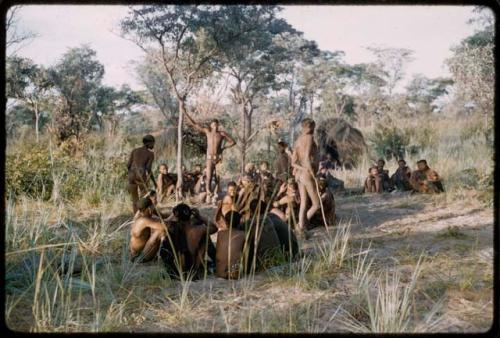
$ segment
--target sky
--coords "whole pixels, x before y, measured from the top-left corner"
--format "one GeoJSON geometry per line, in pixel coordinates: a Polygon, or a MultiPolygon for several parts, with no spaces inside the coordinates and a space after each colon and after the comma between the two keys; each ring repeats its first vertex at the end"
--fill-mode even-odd
{"type": "MultiPolygon", "coordinates": [[[[402,89],[413,74],[419,73],[429,77],[446,76],[450,74],[444,64],[444,60],[451,55],[450,47],[457,44],[464,38],[474,32],[474,27],[466,23],[473,15],[471,6],[284,6],[280,16],[286,19],[296,29],[303,32],[305,38],[316,41],[320,49],[333,51],[340,50],[345,52],[345,62],[356,63],[373,61],[372,54],[365,48],[369,46],[402,47],[412,49],[414,53],[414,60],[408,66],[406,70],[407,75],[398,88],[402,89]]],[[[20,8],[18,25],[19,29],[35,32],[38,37],[18,51],[17,55],[30,58],[35,62],[47,66],[55,64],[67,49],[88,43],[97,53],[97,58],[105,67],[104,84],[116,86],[127,83],[134,89],[141,89],[130,62],[140,59],[143,53],[137,46],[119,36],[119,20],[127,14],[128,7],[119,5],[114,6],[106,5],[31,5],[20,8]]]]}

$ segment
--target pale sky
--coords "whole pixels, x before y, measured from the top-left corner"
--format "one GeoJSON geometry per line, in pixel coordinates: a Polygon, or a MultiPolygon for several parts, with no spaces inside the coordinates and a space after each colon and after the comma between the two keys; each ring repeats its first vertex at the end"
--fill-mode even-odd
{"type": "MultiPolygon", "coordinates": [[[[341,50],[345,52],[345,60],[349,63],[372,62],[371,53],[364,48],[371,46],[403,47],[414,50],[414,60],[408,67],[406,81],[412,74],[420,73],[428,77],[446,76],[450,74],[442,62],[451,55],[450,47],[459,43],[461,39],[473,33],[474,27],[466,23],[472,16],[472,6],[317,6],[284,6],[281,16],[298,30],[304,32],[305,38],[316,41],[322,50],[341,50]]],[[[127,12],[127,6],[93,5],[78,6],[74,5],[27,5],[19,11],[19,27],[36,33],[40,35],[16,54],[31,58],[36,62],[48,66],[54,64],[68,48],[87,43],[97,52],[97,57],[105,68],[104,82],[109,85],[116,86],[127,83],[134,89],[140,88],[129,61],[139,59],[143,53],[137,46],[119,36],[118,22],[127,12]]]]}

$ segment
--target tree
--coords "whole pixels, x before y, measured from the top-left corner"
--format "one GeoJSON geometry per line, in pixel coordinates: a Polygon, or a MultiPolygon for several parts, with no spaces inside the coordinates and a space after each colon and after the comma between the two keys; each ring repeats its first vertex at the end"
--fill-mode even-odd
{"type": "Polygon", "coordinates": [[[147,91],[151,102],[156,105],[168,123],[173,123],[178,117],[177,107],[178,108],[177,100],[173,95],[170,82],[162,68],[162,64],[150,54],[146,54],[143,60],[135,66],[135,70],[140,82],[143,84],[147,91]]]}
{"type": "Polygon", "coordinates": [[[403,48],[373,47],[367,47],[367,49],[373,53],[376,58],[375,64],[378,69],[378,76],[384,80],[386,84],[386,92],[390,98],[396,85],[404,76],[404,70],[407,64],[413,60],[413,51],[409,49],[403,48]]]}
{"type": "MultiPolygon", "coordinates": [[[[222,66],[220,52],[230,47],[243,33],[238,24],[238,19],[232,15],[232,6],[173,6],[144,6],[137,10],[131,8],[129,14],[121,23],[122,35],[130,39],[146,52],[152,53],[162,65],[179,105],[177,161],[176,167],[179,174],[182,169],[182,136],[183,116],[186,111],[186,102],[193,90],[200,82],[222,66]]],[[[182,175],[178,175],[176,194],[177,201],[182,195],[182,175]]]]}
{"type": "Polygon", "coordinates": [[[52,129],[57,135],[59,141],[63,141],[74,135],[79,140],[81,135],[90,128],[94,115],[92,114],[93,102],[98,91],[101,85],[102,78],[104,74],[104,68],[102,64],[96,60],[96,52],[86,45],[69,49],[55,66],[49,69],[49,78],[53,84],[59,97],[58,109],[53,119],[53,125],[52,129]]]}
{"type": "Polygon", "coordinates": [[[448,88],[452,83],[452,79],[442,78],[429,79],[420,74],[416,74],[406,87],[408,101],[413,107],[414,112],[417,114],[421,113],[426,114],[433,112],[437,107],[435,100],[448,93],[448,88]]]}
{"type": "Polygon", "coordinates": [[[33,63],[31,59],[16,57],[8,57],[6,67],[6,93],[7,97],[21,101],[32,111],[35,117],[35,129],[36,141],[39,142],[40,118],[42,110],[42,105],[47,93],[50,89],[52,85],[48,78],[47,70],[33,63]]]}
{"type": "Polygon", "coordinates": [[[28,43],[32,40],[38,36],[38,35],[31,31],[20,30],[18,26],[19,16],[19,11],[23,6],[12,6],[7,13],[6,18],[6,49],[11,49],[9,55],[13,55],[28,43]]]}
{"type": "Polygon", "coordinates": [[[483,26],[472,35],[462,40],[459,45],[452,48],[453,56],[446,61],[455,84],[456,92],[456,96],[473,103],[477,111],[481,112],[485,117],[485,124],[493,116],[494,102],[495,69],[494,54],[494,19],[491,11],[487,11],[480,7],[474,10],[480,16],[470,21],[470,23],[478,23],[483,26]]]}
{"type": "Polygon", "coordinates": [[[283,65],[284,62],[289,61],[292,55],[286,52],[285,48],[275,43],[276,37],[285,33],[296,34],[295,30],[282,19],[275,18],[280,8],[276,6],[255,6],[239,5],[230,7],[229,15],[230,19],[228,23],[241,33],[236,41],[227,48],[221,51],[225,65],[224,72],[231,77],[232,83],[230,90],[233,102],[238,105],[241,113],[240,135],[237,135],[241,156],[240,169],[243,174],[246,161],[247,150],[259,130],[253,132],[252,119],[256,106],[255,101],[260,96],[266,95],[271,89],[278,90],[281,85],[277,75],[284,73],[286,69],[283,65]]]}

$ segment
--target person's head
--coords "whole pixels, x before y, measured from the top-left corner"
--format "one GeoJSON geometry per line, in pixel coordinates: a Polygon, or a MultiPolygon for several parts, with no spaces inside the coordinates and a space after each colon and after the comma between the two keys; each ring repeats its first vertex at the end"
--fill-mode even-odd
{"type": "Polygon", "coordinates": [[[326,166],[322,165],[321,167],[320,165],[320,171],[319,169],[320,174],[324,174],[323,175],[327,174],[328,170],[326,166]]]}
{"type": "Polygon", "coordinates": [[[143,142],[144,146],[145,146],[149,149],[153,149],[155,144],[155,138],[151,135],[149,134],[143,137],[143,142]]]}
{"type": "Polygon", "coordinates": [[[186,171],[186,166],[184,165],[181,166],[181,171],[184,172],[186,171]]]}
{"type": "Polygon", "coordinates": [[[241,215],[239,212],[232,210],[225,214],[224,219],[227,225],[233,228],[235,228],[239,227],[241,219],[241,215]]]}
{"type": "Polygon", "coordinates": [[[278,151],[281,153],[285,152],[286,148],[287,150],[288,145],[285,141],[280,139],[278,142],[278,151]]]}
{"type": "Polygon", "coordinates": [[[302,122],[301,124],[303,132],[308,134],[312,134],[314,132],[315,126],[315,122],[313,119],[309,118],[305,118],[302,122]]]}
{"type": "Polygon", "coordinates": [[[150,193],[149,191],[148,196],[152,203],[155,204],[157,203],[157,195],[155,190],[150,190],[150,193]]]}
{"type": "Polygon", "coordinates": [[[377,162],[377,167],[382,168],[384,167],[385,163],[386,162],[382,159],[379,159],[377,162]]]}
{"type": "Polygon", "coordinates": [[[374,166],[369,169],[369,173],[373,176],[375,176],[379,174],[379,171],[377,167],[375,166],[374,166]]]}
{"type": "Polygon", "coordinates": [[[184,203],[181,203],[177,205],[172,209],[172,213],[168,220],[180,222],[186,222],[190,220],[192,214],[192,210],[191,209],[188,205],[184,203]]]}
{"type": "Polygon", "coordinates": [[[332,157],[330,153],[326,153],[326,157],[325,155],[326,159],[326,160],[331,161],[332,159],[332,157]]]}
{"type": "Polygon", "coordinates": [[[211,130],[216,131],[218,130],[219,124],[219,120],[217,119],[212,119],[210,123],[210,126],[211,130]]]}
{"type": "Polygon", "coordinates": [[[160,165],[159,170],[161,174],[167,174],[168,172],[168,165],[163,163],[163,164],[160,165]]]}
{"type": "Polygon", "coordinates": [[[246,173],[250,173],[254,171],[255,169],[255,165],[252,163],[247,163],[245,166],[245,171],[246,173]]]}
{"type": "Polygon", "coordinates": [[[269,163],[266,161],[262,161],[260,164],[260,170],[263,171],[267,171],[269,167],[269,163]]]}
{"type": "Polygon", "coordinates": [[[243,187],[246,187],[250,185],[252,181],[251,177],[248,175],[244,175],[242,178],[241,183],[243,187]]]}
{"type": "Polygon", "coordinates": [[[298,184],[294,181],[287,183],[287,194],[289,195],[293,195],[297,193],[298,189],[298,184]]]}
{"type": "Polygon", "coordinates": [[[149,198],[145,197],[138,200],[136,205],[139,211],[143,213],[147,212],[152,205],[153,205],[151,198],[149,198]]]}
{"type": "Polygon", "coordinates": [[[419,170],[426,170],[428,167],[428,165],[425,159],[424,159],[417,161],[417,166],[419,170]]]}
{"type": "Polygon", "coordinates": [[[236,195],[237,185],[234,181],[232,181],[228,183],[227,188],[227,195],[234,197],[236,195]]]}
{"type": "Polygon", "coordinates": [[[201,172],[201,165],[200,164],[196,164],[194,168],[195,170],[195,172],[201,172]]]}
{"type": "Polygon", "coordinates": [[[399,168],[403,168],[407,165],[406,164],[405,160],[401,159],[398,161],[398,164],[399,168]]]}

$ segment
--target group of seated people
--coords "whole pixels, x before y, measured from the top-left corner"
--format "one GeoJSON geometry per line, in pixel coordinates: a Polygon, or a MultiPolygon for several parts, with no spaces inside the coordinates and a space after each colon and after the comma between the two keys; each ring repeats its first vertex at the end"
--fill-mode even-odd
{"type": "Polygon", "coordinates": [[[436,171],[432,170],[424,159],[417,162],[417,169],[413,171],[407,166],[405,160],[401,159],[398,162],[398,168],[392,176],[389,176],[389,171],[384,169],[385,163],[384,159],[379,159],[376,165],[369,168],[369,174],[365,180],[364,189],[364,193],[373,193],[390,192],[395,190],[402,191],[410,191],[431,194],[444,192],[444,188],[439,176],[436,171]]]}
{"type": "MultiPolygon", "coordinates": [[[[183,182],[182,191],[185,196],[190,196],[196,203],[204,201],[207,195],[207,184],[206,169],[202,170],[200,164],[196,164],[192,171],[187,171],[184,165],[182,167],[183,182]]],[[[168,198],[175,195],[177,178],[177,174],[171,173],[170,174],[168,164],[162,163],[159,167],[159,173],[156,182],[156,188],[159,196],[158,201],[161,203],[165,202],[168,198]]],[[[212,184],[215,188],[216,193],[219,189],[219,177],[213,174],[212,179],[212,184]]]]}
{"type": "MultiPolygon", "coordinates": [[[[275,175],[270,171],[268,162],[262,161],[257,169],[253,162],[246,165],[244,172],[238,180],[229,182],[224,196],[217,204],[214,221],[204,218],[197,209],[183,203],[176,205],[170,212],[162,213],[158,207],[159,198],[173,192],[170,187],[174,184],[165,164],[161,165],[157,185],[159,193],[153,190],[137,202],[137,210],[131,228],[130,253],[133,260],[150,261],[159,255],[167,269],[167,273],[173,278],[182,278],[190,274],[193,279],[199,278],[205,273],[215,273],[218,277],[235,279],[251,271],[256,271],[296,257],[299,251],[298,241],[294,232],[298,219],[300,199],[297,183],[291,175],[283,176],[275,175]],[[217,240],[215,245],[209,237],[217,231],[217,240]]],[[[321,198],[322,208],[314,215],[309,224],[309,229],[316,226],[331,225],[335,224],[335,201],[327,181],[329,173],[320,170],[317,177],[318,192],[321,198]]],[[[194,195],[203,193],[199,187],[203,177],[200,173],[200,167],[196,166],[191,175],[197,179],[193,189],[194,195]]]]}
{"type": "Polygon", "coordinates": [[[299,249],[297,239],[286,223],[274,214],[266,212],[266,204],[258,199],[253,199],[249,205],[247,213],[241,214],[237,211],[231,210],[224,215],[224,221],[227,228],[220,228],[213,222],[202,216],[198,210],[183,203],[177,205],[169,212],[163,215],[156,206],[157,200],[156,192],[152,190],[138,202],[138,210],[133,219],[129,248],[132,260],[143,262],[152,260],[159,255],[165,266],[168,275],[175,279],[191,277],[194,281],[205,274],[215,272],[218,277],[236,279],[244,274],[266,268],[278,261],[284,262],[297,256],[299,249]],[[218,231],[216,246],[209,237],[218,231]]]}

